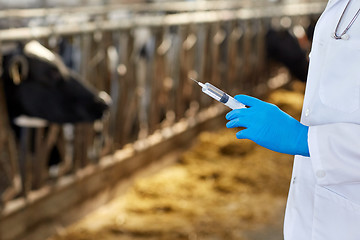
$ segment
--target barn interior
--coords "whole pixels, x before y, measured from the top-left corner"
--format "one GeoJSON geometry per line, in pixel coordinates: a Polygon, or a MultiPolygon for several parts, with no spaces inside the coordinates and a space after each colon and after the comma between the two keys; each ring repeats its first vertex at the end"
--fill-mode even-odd
{"type": "Polygon", "coordinates": [[[235,135],[239,129],[227,129],[225,116],[231,109],[203,93],[201,88],[192,79],[214,85],[231,96],[246,94],[274,104],[299,121],[301,115],[312,36],[316,22],[326,5],[327,0],[196,0],[182,1],[160,0],[20,0],[14,1],[0,0],[0,240],[268,240],[282,240],[282,227],[288,190],[291,178],[293,156],[270,151],[249,140],[238,140],[235,135]]]}

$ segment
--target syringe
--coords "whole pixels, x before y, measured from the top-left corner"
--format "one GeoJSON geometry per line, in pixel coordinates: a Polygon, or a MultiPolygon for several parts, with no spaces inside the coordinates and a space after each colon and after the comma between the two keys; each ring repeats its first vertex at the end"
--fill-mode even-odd
{"type": "Polygon", "coordinates": [[[192,80],[202,87],[202,91],[206,94],[218,101],[222,103],[232,109],[238,109],[245,108],[245,105],[241,103],[232,97],[214,86],[209,83],[202,83],[192,78],[189,78],[192,80]]]}

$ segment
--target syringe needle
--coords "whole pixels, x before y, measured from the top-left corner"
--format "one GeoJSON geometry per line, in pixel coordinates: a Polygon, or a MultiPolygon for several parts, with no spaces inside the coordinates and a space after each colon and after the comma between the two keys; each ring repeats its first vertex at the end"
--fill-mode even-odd
{"type": "Polygon", "coordinates": [[[199,85],[202,87],[203,87],[206,85],[198,81],[193,78],[190,77],[188,78],[194,81],[199,85]]]}
{"type": "Polygon", "coordinates": [[[205,85],[205,84],[198,81],[193,78],[189,77],[190,79],[197,83],[200,87],[204,87],[205,85]]]}
{"type": "Polygon", "coordinates": [[[198,81],[193,78],[190,77],[188,78],[194,81],[199,84],[199,81],[198,81]]]}

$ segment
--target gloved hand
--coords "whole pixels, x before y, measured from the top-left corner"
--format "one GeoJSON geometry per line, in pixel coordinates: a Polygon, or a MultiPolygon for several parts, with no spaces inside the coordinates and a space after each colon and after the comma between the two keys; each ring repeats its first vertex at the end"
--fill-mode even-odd
{"type": "Polygon", "coordinates": [[[239,131],[236,135],[238,139],[249,139],[260,145],[273,151],[295,155],[309,156],[308,141],[308,126],[304,125],[284,112],[274,105],[246,95],[236,95],[235,99],[249,107],[245,108],[233,110],[226,115],[226,119],[230,120],[226,125],[228,128],[245,127],[246,129],[239,131]]]}

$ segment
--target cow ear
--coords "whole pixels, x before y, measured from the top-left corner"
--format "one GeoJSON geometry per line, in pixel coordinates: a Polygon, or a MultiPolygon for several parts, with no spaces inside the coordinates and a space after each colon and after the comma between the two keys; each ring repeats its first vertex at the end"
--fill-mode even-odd
{"type": "Polygon", "coordinates": [[[24,80],[28,77],[29,70],[29,66],[28,61],[23,55],[16,55],[10,59],[9,68],[8,70],[9,72],[10,77],[13,81],[15,85],[18,85],[24,80]]]}

